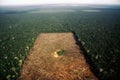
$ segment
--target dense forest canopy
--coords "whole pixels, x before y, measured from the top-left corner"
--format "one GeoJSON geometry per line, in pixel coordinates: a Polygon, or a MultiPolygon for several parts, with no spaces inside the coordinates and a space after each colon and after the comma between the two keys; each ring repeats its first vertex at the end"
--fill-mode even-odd
{"type": "Polygon", "coordinates": [[[71,32],[71,31],[75,32],[78,38],[78,39],[82,44],[86,50],[88,55],[93,63],[93,65],[96,70],[96,75],[102,80],[110,80],[114,79],[114,80],[120,77],[120,68],[119,70],[120,64],[120,59],[119,61],[120,55],[120,7],[118,6],[104,6],[106,5],[98,6],[94,5],[88,6],[61,6],[51,5],[53,6],[47,5],[49,6],[29,6],[19,7],[21,6],[15,7],[1,7],[0,10],[0,76],[1,74],[0,79],[4,79],[2,80],[8,79],[8,80],[12,79],[12,80],[17,78],[19,74],[19,71],[31,47],[39,33],[48,32],[71,32]]]}

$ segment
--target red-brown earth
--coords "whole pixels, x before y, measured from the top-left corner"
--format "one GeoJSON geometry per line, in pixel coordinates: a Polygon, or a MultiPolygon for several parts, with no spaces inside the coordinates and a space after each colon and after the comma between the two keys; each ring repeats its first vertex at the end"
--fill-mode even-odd
{"type": "Polygon", "coordinates": [[[84,58],[83,52],[80,47],[76,44],[76,39],[75,41],[73,33],[41,33],[37,38],[34,44],[29,53],[29,54],[24,63],[21,70],[20,71],[20,77],[19,75],[18,80],[98,80],[92,72],[89,65],[86,61],[85,56],[84,58]],[[58,51],[62,51],[60,50],[64,50],[64,54],[60,55],[57,54],[58,51]]]}

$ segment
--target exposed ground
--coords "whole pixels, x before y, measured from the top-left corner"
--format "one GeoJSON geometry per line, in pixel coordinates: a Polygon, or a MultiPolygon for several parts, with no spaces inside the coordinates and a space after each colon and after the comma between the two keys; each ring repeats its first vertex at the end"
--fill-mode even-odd
{"type": "Polygon", "coordinates": [[[22,68],[20,72],[20,76],[19,76],[18,80],[98,80],[91,71],[89,65],[87,64],[85,59],[83,55],[83,51],[79,49],[81,48],[76,44],[75,38],[74,40],[74,35],[71,33],[41,33],[37,38],[27,58],[24,63],[22,68]],[[57,52],[61,50],[64,50],[64,54],[59,56],[58,54],[57,56],[57,52]]]}

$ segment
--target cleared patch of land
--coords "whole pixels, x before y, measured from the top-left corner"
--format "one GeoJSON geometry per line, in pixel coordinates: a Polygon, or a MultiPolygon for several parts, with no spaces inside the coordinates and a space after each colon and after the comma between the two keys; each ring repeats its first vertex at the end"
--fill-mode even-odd
{"type": "Polygon", "coordinates": [[[87,64],[85,59],[83,55],[83,51],[79,49],[81,48],[76,44],[76,41],[74,37],[73,33],[41,33],[37,38],[31,50],[30,51],[29,55],[24,63],[22,68],[20,72],[20,76],[19,76],[18,80],[98,80],[91,71],[89,65],[87,64]]]}

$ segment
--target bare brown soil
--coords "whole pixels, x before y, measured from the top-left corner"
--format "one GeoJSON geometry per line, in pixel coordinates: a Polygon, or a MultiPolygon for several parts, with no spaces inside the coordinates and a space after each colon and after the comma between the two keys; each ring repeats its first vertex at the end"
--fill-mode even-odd
{"type": "Polygon", "coordinates": [[[71,33],[41,33],[37,38],[27,58],[24,63],[22,68],[20,72],[20,76],[19,76],[18,80],[98,80],[91,71],[89,66],[86,62],[84,55],[83,57],[83,52],[81,51],[79,46],[76,43],[75,38],[74,40],[74,35],[71,33]],[[57,58],[55,53],[59,50],[65,50],[65,54],[61,56],[57,56],[57,58]]]}

